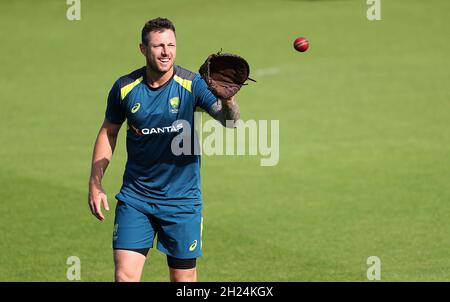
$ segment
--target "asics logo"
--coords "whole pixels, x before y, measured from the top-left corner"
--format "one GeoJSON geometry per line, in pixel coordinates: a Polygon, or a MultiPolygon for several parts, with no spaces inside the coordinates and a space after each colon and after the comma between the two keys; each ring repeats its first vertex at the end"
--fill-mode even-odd
{"type": "Polygon", "coordinates": [[[133,114],[137,112],[140,108],[141,104],[140,103],[136,103],[132,108],[131,111],[133,114]]]}
{"type": "Polygon", "coordinates": [[[195,240],[194,240],[192,244],[189,246],[189,250],[190,252],[194,251],[197,246],[197,242],[199,241],[195,240]]]}

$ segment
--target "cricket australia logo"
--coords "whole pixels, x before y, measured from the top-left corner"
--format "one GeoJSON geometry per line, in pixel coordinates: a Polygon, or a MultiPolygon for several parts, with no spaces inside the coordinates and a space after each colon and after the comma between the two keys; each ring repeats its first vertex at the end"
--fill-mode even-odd
{"type": "Polygon", "coordinates": [[[178,109],[179,107],[180,101],[178,97],[174,97],[169,100],[170,110],[171,113],[178,113],[178,109]]]}

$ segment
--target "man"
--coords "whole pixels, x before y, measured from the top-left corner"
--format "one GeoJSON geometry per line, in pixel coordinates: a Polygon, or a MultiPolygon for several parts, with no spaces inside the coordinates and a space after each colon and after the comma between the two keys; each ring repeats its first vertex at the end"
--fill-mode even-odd
{"type": "Polygon", "coordinates": [[[128,156],[121,189],[116,196],[118,202],[116,207],[113,237],[113,247],[116,281],[139,281],[149,249],[152,248],[154,239],[157,234],[157,248],[167,255],[167,259],[171,281],[197,281],[196,258],[201,256],[202,202],[200,187],[200,155],[174,155],[171,149],[172,139],[183,131],[181,120],[187,121],[193,128],[195,108],[201,108],[224,125],[233,127],[240,115],[238,106],[233,97],[227,99],[219,100],[213,95],[200,75],[189,71],[173,64],[176,58],[176,41],[175,28],[170,20],[163,18],[157,18],[147,22],[142,29],[142,42],[139,46],[141,53],[146,57],[146,66],[119,78],[114,84],[109,94],[105,118],[97,136],[93,153],[88,202],[92,213],[102,222],[105,218],[101,209],[101,205],[109,211],[107,197],[102,188],[101,182],[114,150],[119,130],[123,122],[127,119],[127,148],[128,156]]]}

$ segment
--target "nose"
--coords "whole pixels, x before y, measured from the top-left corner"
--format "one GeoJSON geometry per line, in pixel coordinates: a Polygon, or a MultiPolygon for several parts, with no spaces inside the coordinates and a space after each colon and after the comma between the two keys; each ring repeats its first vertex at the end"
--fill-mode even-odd
{"type": "Polygon", "coordinates": [[[166,45],[162,45],[162,54],[163,56],[167,56],[167,46],[166,45]]]}

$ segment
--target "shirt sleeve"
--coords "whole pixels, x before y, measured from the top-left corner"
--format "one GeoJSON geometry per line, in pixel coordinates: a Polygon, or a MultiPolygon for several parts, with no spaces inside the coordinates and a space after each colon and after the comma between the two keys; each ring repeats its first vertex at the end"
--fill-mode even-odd
{"type": "Polygon", "coordinates": [[[217,101],[217,99],[208,88],[208,87],[205,81],[198,75],[195,76],[193,83],[193,93],[195,97],[195,103],[196,107],[199,107],[208,112],[209,112],[210,107],[217,101]]]}
{"type": "Polygon", "coordinates": [[[119,81],[116,81],[112,87],[109,93],[107,102],[107,106],[106,110],[105,117],[109,122],[116,124],[122,124],[125,120],[126,118],[124,110],[121,103],[120,92],[120,88],[119,81]]]}

